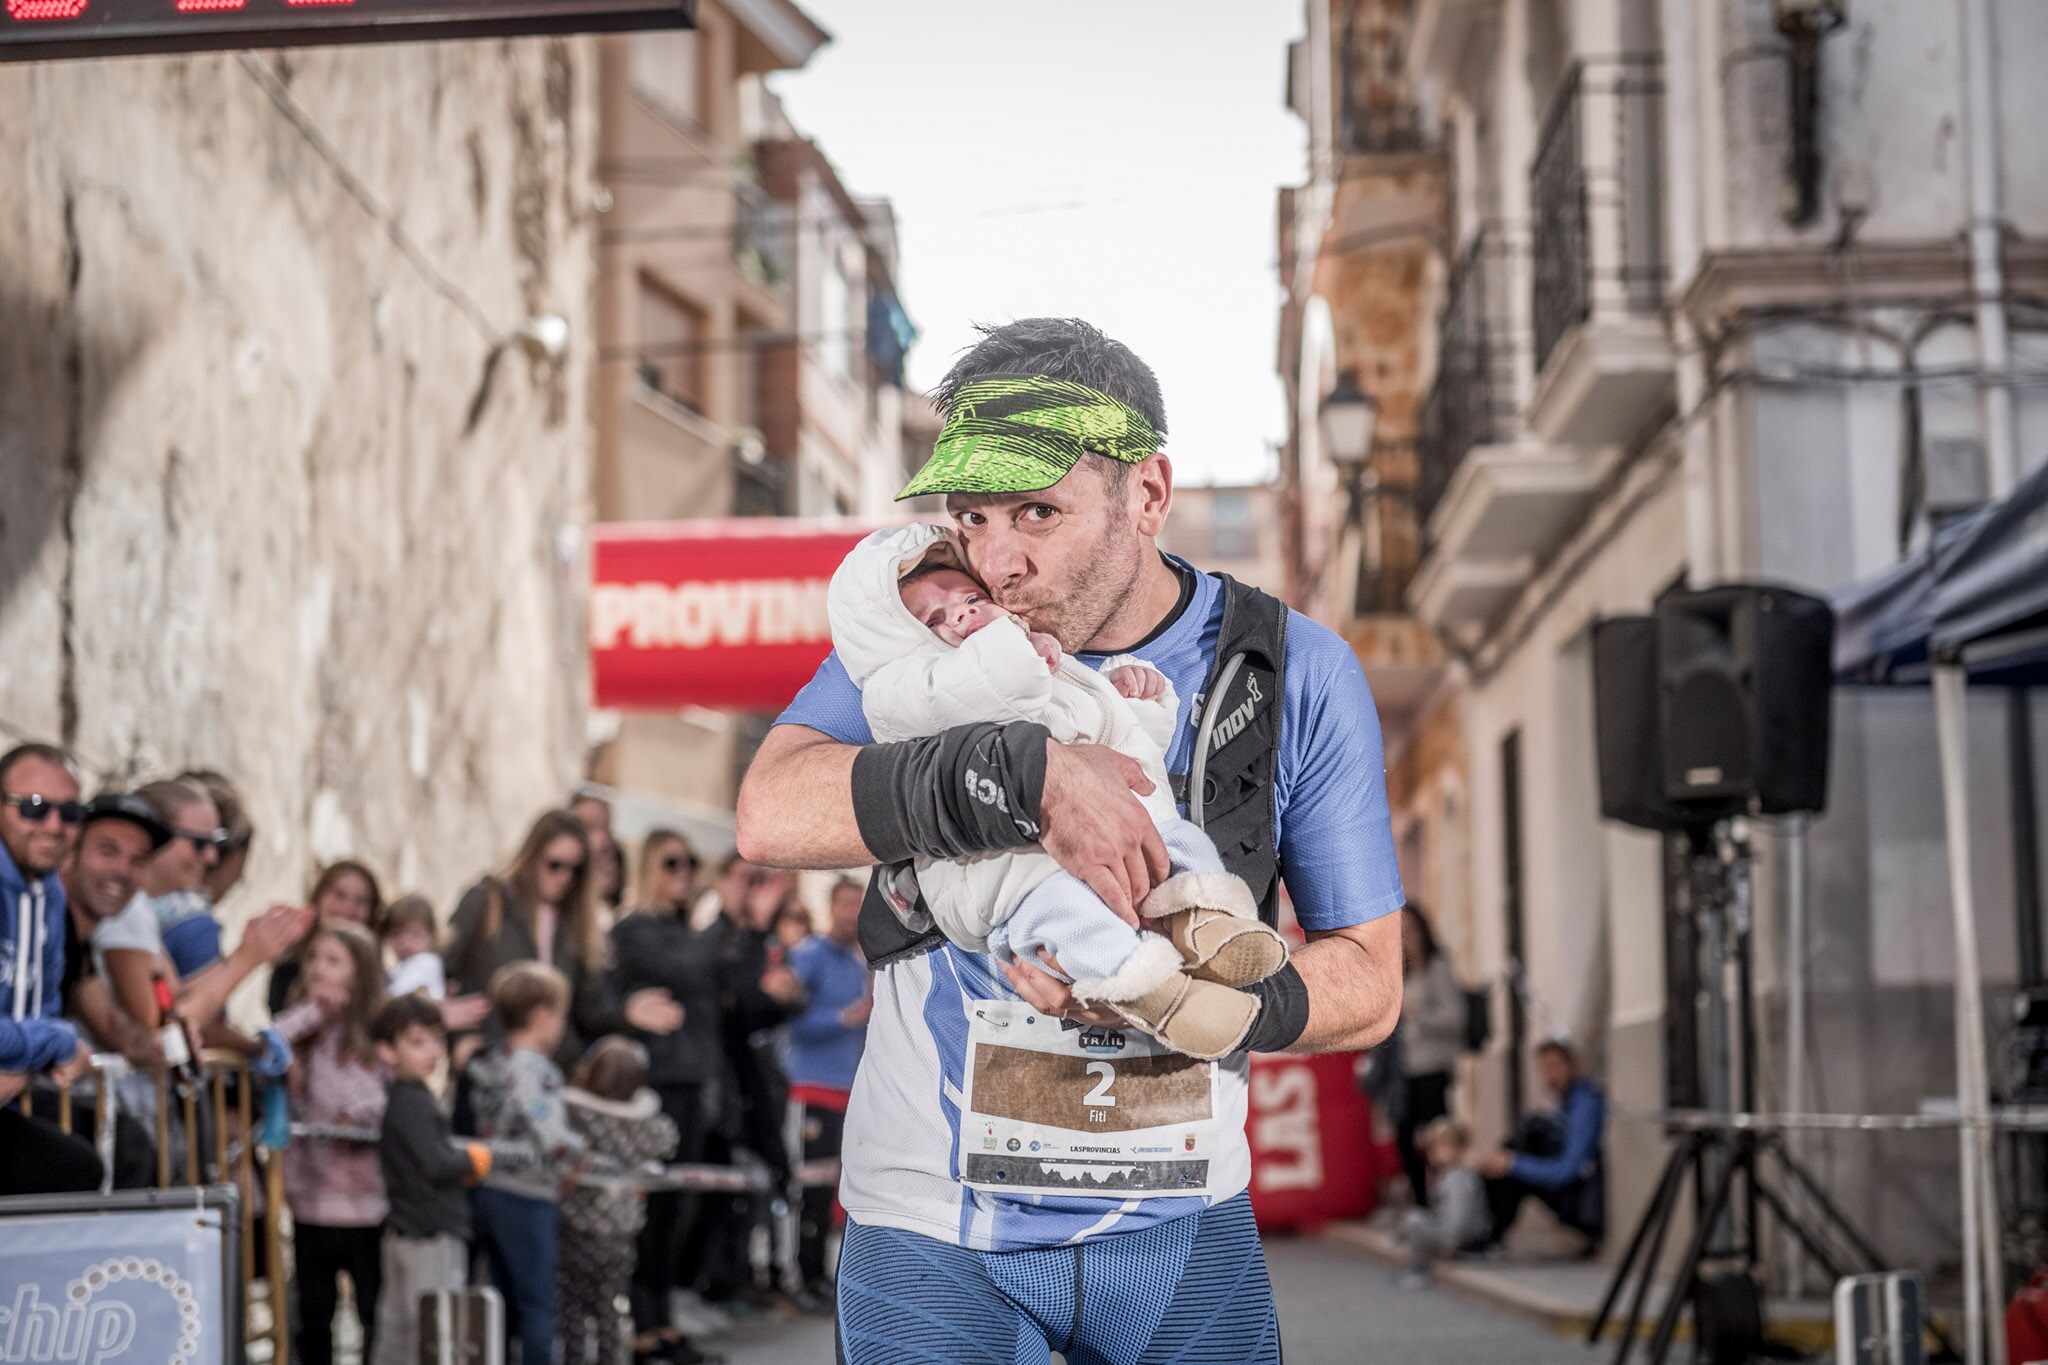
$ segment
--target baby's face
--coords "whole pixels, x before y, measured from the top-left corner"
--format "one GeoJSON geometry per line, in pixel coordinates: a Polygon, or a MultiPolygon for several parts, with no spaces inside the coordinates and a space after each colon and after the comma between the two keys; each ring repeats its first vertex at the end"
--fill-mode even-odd
{"type": "Polygon", "coordinates": [[[1007,615],[990,600],[981,585],[965,573],[951,569],[943,569],[917,578],[902,588],[902,600],[913,615],[949,645],[958,646],[969,636],[1007,615]]]}

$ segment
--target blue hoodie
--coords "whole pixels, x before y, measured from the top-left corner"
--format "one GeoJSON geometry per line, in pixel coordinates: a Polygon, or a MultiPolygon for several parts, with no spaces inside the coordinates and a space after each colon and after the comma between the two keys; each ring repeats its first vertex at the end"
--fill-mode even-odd
{"type": "Polygon", "coordinates": [[[0,846],[0,1072],[41,1072],[71,1058],[78,1044],[73,1026],[59,1018],[64,959],[66,900],[60,881],[53,872],[33,882],[26,878],[4,846],[0,846]]]}

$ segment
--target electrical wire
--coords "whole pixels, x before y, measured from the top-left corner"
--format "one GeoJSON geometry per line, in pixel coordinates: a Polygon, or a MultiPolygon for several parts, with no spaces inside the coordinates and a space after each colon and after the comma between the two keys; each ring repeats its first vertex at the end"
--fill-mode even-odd
{"type": "Polygon", "coordinates": [[[428,284],[470,322],[487,345],[497,345],[509,330],[496,325],[484,308],[430,259],[399,218],[346,160],[274,71],[252,52],[239,54],[242,68],[318,156],[326,162],[343,188],[367,212],[383,224],[392,243],[428,284]]]}

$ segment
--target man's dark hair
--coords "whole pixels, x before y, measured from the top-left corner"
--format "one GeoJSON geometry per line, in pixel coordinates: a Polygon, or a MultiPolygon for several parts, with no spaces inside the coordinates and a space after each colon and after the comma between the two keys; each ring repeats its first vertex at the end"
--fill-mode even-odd
{"type": "Polygon", "coordinates": [[[76,777],[77,773],[76,763],[64,749],[52,744],[32,741],[19,744],[0,756],[0,784],[4,784],[6,778],[15,765],[29,759],[38,759],[63,768],[76,777]]]}
{"type": "Polygon", "coordinates": [[[423,994],[413,993],[389,998],[377,1012],[371,1025],[371,1038],[374,1043],[393,1044],[412,1027],[425,1027],[439,1034],[445,1034],[445,1023],[439,1004],[423,994]]]}
{"type": "Polygon", "coordinates": [[[1558,1054],[1575,1067],[1578,1063],[1578,1057],[1576,1051],[1569,1042],[1562,1038],[1552,1037],[1544,1040],[1537,1045],[1534,1053],[1538,1057],[1552,1053],[1558,1054]]]}
{"type": "MultiPolygon", "coordinates": [[[[1026,318],[999,325],[976,324],[982,339],[960,357],[928,397],[942,416],[947,413],[962,384],[990,374],[1031,374],[1085,384],[1133,408],[1147,420],[1162,439],[1168,432],[1160,386],[1152,369],[1125,346],[1079,318],[1026,318]]],[[[1097,455],[1095,464],[1115,490],[1121,488],[1132,466],[1118,460],[1097,455]]]]}

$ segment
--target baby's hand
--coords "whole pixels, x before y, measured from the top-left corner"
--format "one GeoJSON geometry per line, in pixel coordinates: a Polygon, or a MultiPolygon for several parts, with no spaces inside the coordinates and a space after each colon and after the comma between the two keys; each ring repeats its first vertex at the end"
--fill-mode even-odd
{"type": "Polygon", "coordinates": [[[1162,674],[1154,668],[1131,665],[1123,665],[1111,670],[1107,677],[1117,692],[1128,700],[1159,700],[1164,694],[1165,680],[1162,674]]]}
{"type": "Polygon", "coordinates": [[[1033,648],[1046,663],[1049,672],[1057,672],[1061,650],[1056,638],[1041,632],[1027,631],[1027,637],[1033,648]]]}

